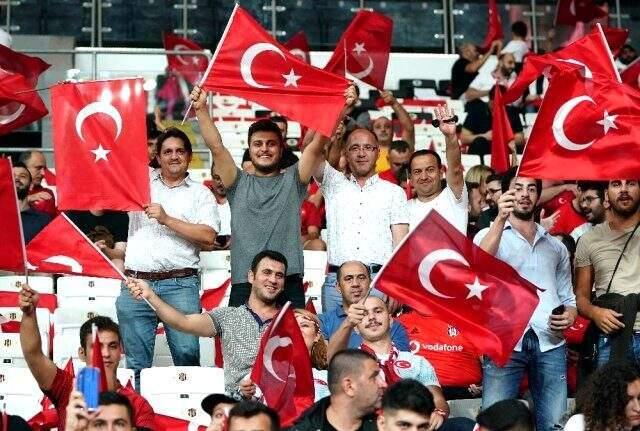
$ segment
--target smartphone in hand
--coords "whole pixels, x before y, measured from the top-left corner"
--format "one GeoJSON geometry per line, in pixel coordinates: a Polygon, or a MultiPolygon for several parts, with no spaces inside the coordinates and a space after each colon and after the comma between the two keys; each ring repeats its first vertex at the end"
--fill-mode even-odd
{"type": "Polygon", "coordinates": [[[79,372],[76,381],[77,390],[82,393],[87,407],[87,411],[95,411],[98,407],[100,379],[100,369],[93,367],[84,367],[79,372]]]}

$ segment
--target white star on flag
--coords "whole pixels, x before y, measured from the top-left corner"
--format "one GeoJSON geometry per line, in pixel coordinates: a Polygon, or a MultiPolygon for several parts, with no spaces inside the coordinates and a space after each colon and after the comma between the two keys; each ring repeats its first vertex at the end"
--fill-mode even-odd
{"type": "Polygon", "coordinates": [[[488,286],[480,283],[478,277],[476,276],[473,284],[465,284],[465,286],[469,289],[469,293],[465,299],[469,299],[473,297],[477,297],[478,299],[482,300],[482,295],[481,297],[482,292],[488,288],[488,286]]]}
{"type": "Polygon", "coordinates": [[[615,121],[618,115],[609,115],[608,111],[606,109],[604,112],[604,118],[601,120],[597,121],[597,124],[603,125],[605,135],[607,134],[610,128],[618,129],[617,124],[616,126],[615,121]]]}
{"type": "Polygon", "coordinates": [[[359,55],[360,55],[367,50],[365,48],[365,43],[357,43],[356,41],[354,48],[351,50],[354,52],[359,55]]]}
{"type": "Polygon", "coordinates": [[[94,161],[96,162],[102,159],[103,160],[108,161],[107,156],[111,151],[112,150],[105,150],[101,144],[99,144],[98,148],[90,151],[95,155],[95,159],[94,161]]]}
{"type": "Polygon", "coordinates": [[[282,74],[283,78],[285,78],[286,81],[284,85],[286,87],[291,86],[298,87],[297,81],[302,77],[300,76],[295,74],[293,67],[288,74],[282,74]]]}

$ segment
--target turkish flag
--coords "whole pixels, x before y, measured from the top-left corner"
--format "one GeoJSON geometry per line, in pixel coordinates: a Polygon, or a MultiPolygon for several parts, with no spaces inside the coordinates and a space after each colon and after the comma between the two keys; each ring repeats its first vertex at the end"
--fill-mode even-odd
{"type": "Polygon", "coordinates": [[[618,54],[623,45],[625,44],[628,39],[629,35],[629,29],[623,28],[606,27],[603,30],[605,38],[614,57],[617,57],[618,54]]]}
{"type": "Polygon", "coordinates": [[[636,89],[640,89],[640,58],[638,58],[630,63],[620,74],[622,82],[636,89]]]}
{"type": "Polygon", "coordinates": [[[173,417],[160,414],[155,414],[155,426],[157,431],[190,431],[195,430],[200,431],[204,431],[208,428],[205,426],[195,426],[195,424],[185,420],[173,417]]]}
{"type": "Polygon", "coordinates": [[[489,49],[490,45],[496,40],[500,40],[504,38],[503,30],[499,12],[496,0],[488,0],[488,29],[484,41],[481,46],[481,50],[485,52],[489,49]]]}
{"type": "Polygon", "coordinates": [[[61,213],[31,240],[27,246],[27,258],[33,271],[49,273],[55,273],[119,279],[125,278],[116,268],[113,264],[79,229],[75,224],[69,220],[65,214],[61,213]]]}
{"type": "Polygon", "coordinates": [[[108,390],[106,374],[104,363],[104,360],[102,354],[101,343],[99,339],[97,327],[94,325],[92,325],[93,336],[92,351],[92,358],[91,362],[89,366],[98,369],[100,373],[100,385],[99,392],[103,392],[108,390]]]}
{"type": "Polygon", "coordinates": [[[515,138],[509,120],[504,103],[502,101],[502,91],[499,85],[494,86],[494,93],[492,119],[492,132],[491,155],[491,168],[498,173],[506,172],[510,168],[509,157],[510,151],[507,144],[515,138]]]}
{"type": "Polygon", "coordinates": [[[587,23],[593,20],[607,16],[607,11],[595,4],[593,0],[559,0],[556,11],[555,25],[567,25],[572,26],[579,22],[587,23]]]}
{"type": "Polygon", "coordinates": [[[51,96],[53,116],[53,137],[56,162],[58,205],[59,210],[75,209],[80,210],[107,209],[125,211],[137,211],[150,202],[150,192],[146,129],[146,94],[143,90],[141,78],[57,84],[51,90],[51,96]]]}
{"type": "Polygon", "coordinates": [[[0,230],[0,269],[13,272],[24,272],[26,259],[24,241],[22,233],[21,217],[18,203],[12,167],[11,160],[7,158],[0,158],[0,220],[2,220],[2,227],[0,230]]]}
{"type": "Polygon", "coordinates": [[[620,178],[637,178],[640,167],[640,92],[613,79],[595,79],[586,81],[578,71],[563,71],[556,75],[548,88],[535,122],[521,161],[519,175],[543,179],[606,180],[620,178]]]}
{"type": "Polygon", "coordinates": [[[44,174],[44,178],[47,186],[55,186],[56,184],[56,177],[54,172],[53,172],[49,169],[45,167],[44,174]]]}
{"type": "Polygon", "coordinates": [[[200,299],[202,309],[207,311],[211,311],[219,306],[227,291],[231,283],[231,279],[229,278],[218,287],[213,289],[205,289],[200,299]]]}
{"type": "Polygon", "coordinates": [[[445,220],[437,211],[433,210],[425,218],[403,241],[374,280],[374,287],[420,312],[433,315],[450,323],[460,330],[479,352],[486,354],[501,367],[508,361],[514,348],[522,336],[539,301],[536,287],[518,274],[511,266],[483,251],[445,220]]]}
{"type": "MultiPolygon", "coordinates": [[[[203,52],[203,55],[185,54],[186,55],[171,54],[167,54],[168,70],[179,73],[188,81],[193,84],[196,84],[204,74],[207,68],[208,61],[203,52]]],[[[178,36],[172,33],[163,33],[163,42],[165,50],[186,51],[203,51],[202,47],[190,39],[178,36]]]]}
{"type": "Polygon", "coordinates": [[[288,49],[290,53],[296,56],[303,61],[310,64],[310,50],[308,42],[306,35],[304,31],[300,31],[283,44],[288,49]]]}
{"type": "Polygon", "coordinates": [[[608,46],[598,25],[592,32],[564,48],[554,52],[542,55],[531,54],[525,57],[522,71],[518,75],[516,79],[506,91],[503,98],[504,103],[512,103],[520,98],[527,87],[539,77],[545,73],[551,80],[555,72],[569,68],[578,68],[582,70],[585,77],[590,78],[595,74],[615,78],[617,74],[608,46]]]}
{"type": "Polygon", "coordinates": [[[48,111],[39,95],[29,81],[27,77],[17,73],[13,73],[0,68],[0,135],[8,133],[16,129],[34,122],[47,115],[48,111]]]}
{"type": "Polygon", "coordinates": [[[209,72],[202,83],[204,89],[247,99],[269,108],[326,136],[331,136],[344,105],[344,92],[349,84],[345,79],[306,64],[276,41],[255,21],[248,12],[236,4],[225,31],[216,50],[217,55],[212,59],[209,72]]]}
{"type": "Polygon", "coordinates": [[[281,310],[262,337],[254,366],[251,373],[251,380],[262,390],[266,405],[279,412],[282,427],[290,426],[301,413],[313,404],[315,394],[310,356],[293,311],[287,303],[281,310]]]}
{"type": "Polygon", "coordinates": [[[393,29],[393,20],[381,13],[364,10],[359,10],[341,37],[332,55],[324,69],[344,77],[346,73],[378,89],[383,91],[391,47],[391,40],[393,29]]]}
{"type": "Polygon", "coordinates": [[[39,76],[51,66],[51,65],[39,58],[30,56],[14,51],[7,47],[0,44],[0,69],[22,75],[27,81],[31,88],[36,88],[39,76]]]}

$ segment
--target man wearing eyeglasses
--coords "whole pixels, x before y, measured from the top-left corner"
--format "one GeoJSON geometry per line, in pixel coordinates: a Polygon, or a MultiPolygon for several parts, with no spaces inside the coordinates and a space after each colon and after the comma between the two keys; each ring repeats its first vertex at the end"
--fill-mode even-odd
{"type": "Polygon", "coordinates": [[[605,221],[604,195],[607,187],[607,182],[586,181],[582,181],[577,184],[580,191],[580,210],[586,221],[586,222],[576,228],[571,232],[571,236],[577,241],[582,235],[590,230],[596,225],[605,221]]]}
{"type": "Polygon", "coordinates": [[[497,202],[502,193],[501,184],[501,175],[497,174],[493,174],[488,176],[485,182],[486,186],[485,201],[487,208],[483,210],[478,219],[477,226],[478,229],[482,229],[489,226],[497,216],[498,212],[497,202]]]}
{"type": "Polygon", "coordinates": [[[327,163],[317,169],[314,176],[321,186],[325,201],[327,225],[327,243],[329,270],[322,293],[323,310],[327,312],[341,306],[342,298],[336,287],[336,274],[339,267],[346,261],[359,261],[365,264],[373,277],[390,257],[393,249],[408,232],[408,221],[405,192],[399,186],[380,179],[376,172],[375,168],[379,153],[379,143],[375,134],[366,129],[357,129],[348,136],[344,149],[347,165],[346,173],[340,172],[327,163]]]}

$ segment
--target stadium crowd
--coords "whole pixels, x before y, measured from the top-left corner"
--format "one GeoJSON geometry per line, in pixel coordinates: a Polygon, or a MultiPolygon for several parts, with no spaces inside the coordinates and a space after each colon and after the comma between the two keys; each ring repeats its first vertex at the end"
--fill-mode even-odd
{"type": "MultiPolygon", "coordinates": [[[[205,92],[196,86],[190,96],[203,139],[212,154],[211,184],[207,187],[187,174],[193,151],[189,137],[176,127],[160,130],[151,122],[148,128],[151,202],[142,212],[73,211],[66,214],[128,278],[116,303],[117,323],[105,316],[95,316],[82,325],[78,349],[81,361],[92,362],[92,325],[97,328],[108,386],[100,396],[98,412],[89,412],[72,376],[44,354],[35,310],[41,295],[25,283],[20,292],[20,340],[24,357],[39,386],[57,408],[59,430],[112,429],[155,429],[153,408],[134,388],[121,386],[115,375],[122,355],[135,374],[135,389],[140,387],[140,371],[152,366],[156,327],[163,322],[175,366],[200,366],[199,337],[219,337],[224,361],[224,393],[210,394],[201,406],[212,417],[208,430],[280,430],[278,413],[260,402],[260,389],[250,377],[262,336],[287,300],[291,303],[314,369],[315,403],[299,417],[290,430],[473,430],[524,430],[581,429],[600,430],[631,429],[640,425],[640,339],[636,283],[640,274],[640,184],[638,179],[553,182],[518,176],[516,163],[525,141],[519,113],[535,105],[537,96],[526,96],[507,109],[514,137],[510,145],[512,168],[498,173],[483,164],[464,171],[460,154],[491,154],[493,86],[513,82],[526,51],[526,28],[515,22],[510,44],[493,43],[487,55],[480,55],[473,44],[464,44],[452,71],[452,96],[466,102],[467,119],[456,125],[453,110],[443,105],[433,110],[446,143],[445,161],[435,149],[417,149],[411,117],[390,91],[381,92],[381,99],[393,109],[395,119],[380,117],[363,126],[353,118],[359,100],[354,86],[347,89],[341,122],[333,137],[309,131],[301,138],[299,159],[286,145],[287,120],[281,116],[258,120],[249,127],[246,160],[238,167],[210,115],[205,92]],[[393,249],[434,209],[484,251],[510,264],[521,276],[543,290],[528,325],[504,368],[483,355],[462,331],[440,317],[412,309],[377,290],[371,281],[392,256],[393,249]],[[231,277],[229,305],[202,314],[200,301],[199,252],[230,249],[231,277]],[[320,316],[305,310],[304,250],[327,250],[328,265],[320,316]],[[482,399],[482,413],[474,420],[451,416],[447,400],[482,399]],[[485,76],[478,72],[491,53],[499,57],[497,68],[485,76]],[[576,318],[594,322],[589,331],[577,331],[576,318]],[[577,392],[575,413],[566,403],[577,392]],[[392,139],[399,129],[402,140],[392,139]]],[[[47,162],[40,151],[24,152],[12,169],[27,243],[57,214],[54,194],[42,184],[47,162]]],[[[2,418],[10,430],[29,429],[17,417],[2,418]]]]}

